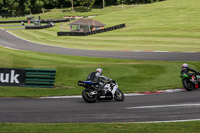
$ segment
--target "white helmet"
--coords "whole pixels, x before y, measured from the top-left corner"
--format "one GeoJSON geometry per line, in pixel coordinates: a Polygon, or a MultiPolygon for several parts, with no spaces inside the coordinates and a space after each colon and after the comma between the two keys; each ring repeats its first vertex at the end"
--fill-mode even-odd
{"type": "Polygon", "coordinates": [[[187,68],[189,66],[187,65],[189,64],[185,63],[181,66],[187,68]]]}
{"type": "Polygon", "coordinates": [[[99,72],[102,76],[103,72],[103,69],[99,68],[98,69],[97,67],[96,72],[99,72]]]}

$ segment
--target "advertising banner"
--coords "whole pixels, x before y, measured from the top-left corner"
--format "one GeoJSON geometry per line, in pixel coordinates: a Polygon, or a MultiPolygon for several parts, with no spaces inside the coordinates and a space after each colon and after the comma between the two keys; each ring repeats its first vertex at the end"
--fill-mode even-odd
{"type": "Polygon", "coordinates": [[[24,86],[25,84],[26,73],[25,69],[17,68],[0,68],[0,86],[24,86]]]}

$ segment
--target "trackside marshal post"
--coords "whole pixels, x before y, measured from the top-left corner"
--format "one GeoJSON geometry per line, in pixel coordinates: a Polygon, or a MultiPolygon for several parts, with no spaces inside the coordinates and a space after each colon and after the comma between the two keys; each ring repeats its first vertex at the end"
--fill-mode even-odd
{"type": "Polygon", "coordinates": [[[25,69],[17,68],[0,68],[0,86],[24,86],[25,84],[26,73],[25,69]]]}

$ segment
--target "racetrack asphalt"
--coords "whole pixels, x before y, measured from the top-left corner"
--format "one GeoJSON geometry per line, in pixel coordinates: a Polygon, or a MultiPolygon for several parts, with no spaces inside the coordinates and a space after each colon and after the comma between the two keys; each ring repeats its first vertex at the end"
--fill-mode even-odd
{"type": "Polygon", "coordinates": [[[200,91],[194,91],[190,92],[182,91],[183,92],[168,93],[147,95],[137,96],[127,96],[124,102],[108,101],[99,101],[95,103],[88,103],[84,102],[82,98],[75,98],[45,99],[30,99],[0,98],[0,122],[8,122],[31,123],[80,123],[101,122],[105,123],[122,122],[164,122],[171,121],[194,120],[200,120],[200,91]]]}
{"type": "Polygon", "coordinates": [[[81,56],[92,57],[100,57],[109,58],[126,59],[145,60],[155,60],[174,61],[200,61],[200,53],[184,52],[146,52],[126,51],[105,51],[91,50],[87,50],[73,49],[57,47],[39,44],[27,41],[19,38],[9,33],[8,31],[0,29],[0,45],[6,47],[14,49],[31,51],[38,52],[49,53],[65,55],[81,56]]]}
{"type": "MultiPolygon", "coordinates": [[[[108,101],[100,101],[96,103],[91,104],[84,102],[82,98],[75,98],[45,99],[7,98],[0,98],[0,122],[42,123],[59,123],[94,122],[146,122],[169,121],[196,120],[200,120],[200,91],[194,91],[188,92],[184,91],[182,92],[168,93],[147,95],[137,96],[126,96],[124,102],[108,101]]],[[[155,60],[178,61],[200,61],[200,53],[168,52],[142,52],[108,51],[83,50],[63,48],[44,45],[26,41],[15,36],[4,30],[0,29],[0,45],[6,47],[21,50],[25,50],[39,52],[58,54],[69,55],[93,57],[97,57],[114,58],[125,59],[148,60],[155,60]]]]}

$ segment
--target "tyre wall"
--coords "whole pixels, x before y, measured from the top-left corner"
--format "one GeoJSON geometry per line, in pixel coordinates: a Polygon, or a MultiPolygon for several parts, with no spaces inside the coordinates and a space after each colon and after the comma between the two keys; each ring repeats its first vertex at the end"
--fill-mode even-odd
{"type": "Polygon", "coordinates": [[[97,34],[110,31],[115,30],[126,27],[125,23],[122,24],[106,28],[93,31],[87,32],[57,32],[57,35],[60,36],[85,36],[97,34]]]}

